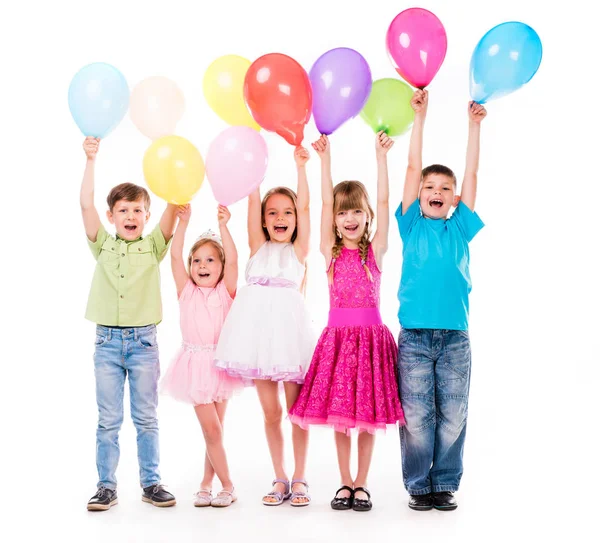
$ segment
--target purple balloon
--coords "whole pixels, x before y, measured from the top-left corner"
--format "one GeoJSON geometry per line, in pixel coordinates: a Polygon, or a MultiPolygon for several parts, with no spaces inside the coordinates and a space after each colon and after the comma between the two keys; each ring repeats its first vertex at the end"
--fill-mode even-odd
{"type": "Polygon", "coordinates": [[[372,85],[372,78],[369,65],[361,54],[351,48],[337,48],[324,53],[313,65],[309,74],[313,92],[313,113],[317,128],[321,134],[330,135],[345,122],[359,114],[368,99],[372,85]]]}

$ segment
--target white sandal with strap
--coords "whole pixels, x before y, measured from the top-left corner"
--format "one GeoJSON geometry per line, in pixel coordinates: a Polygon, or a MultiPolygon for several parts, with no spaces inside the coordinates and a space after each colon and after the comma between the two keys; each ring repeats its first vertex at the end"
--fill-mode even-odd
{"type": "Polygon", "coordinates": [[[211,490],[201,489],[196,493],[194,494],[195,498],[194,505],[196,507],[206,507],[210,506],[213,498],[211,490]]]}
{"type": "Polygon", "coordinates": [[[216,496],[215,496],[209,504],[213,507],[227,507],[237,500],[237,498],[234,487],[231,492],[224,489],[218,492],[216,496]]]}

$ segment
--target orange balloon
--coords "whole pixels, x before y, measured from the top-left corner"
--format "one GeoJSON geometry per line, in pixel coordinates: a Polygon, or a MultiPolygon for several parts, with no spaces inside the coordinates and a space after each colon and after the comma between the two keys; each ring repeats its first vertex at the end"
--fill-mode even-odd
{"type": "Polygon", "coordinates": [[[312,110],[312,91],[309,76],[299,63],[290,57],[279,53],[273,53],[262,56],[252,63],[245,76],[244,89],[244,97],[255,121],[264,129],[279,134],[290,144],[296,146],[300,145],[304,138],[304,127],[310,119],[312,110]]]}

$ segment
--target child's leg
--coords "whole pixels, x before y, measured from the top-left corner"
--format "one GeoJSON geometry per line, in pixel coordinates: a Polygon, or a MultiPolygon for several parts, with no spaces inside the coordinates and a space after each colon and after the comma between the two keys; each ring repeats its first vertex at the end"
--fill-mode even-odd
{"type": "Polygon", "coordinates": [[[223,444],[223,432],[222,425],[215,402],[210,404],[200,405],[195,406],[195,411],[198,419],[201,425],[205,440],[207,453],[211,465],[221,482],[223,488],[229,491],[233,491],[233,485],[230,478],[226,455],[223,444]]]}
{"type": "MultiPolygon", "coordinates": [[[[358,436],[358,471],[356,479],[354,481],[354,488],[361,487],[367,488],[367,481],[374,448],[375,436],[365,431],[361,431],[358,436]]],[[[355,498],[365,500],[369,499],[367,495],[361,491],[360,491],[355,494],[355,498]]]]}
{"type": "MultiPolygon", "coordinates": [[[[270,380],[255,380],[255,384],[260,402],[263,410],[266,436],[275,473],[276,479],[288,480],[284,466],[284,446],[283,435],[281,426],[282,418],[282,407],[279,400],[278,393],[278,383],[270,380]]],[[[275,483],[274,490],[282,493],[286,490],[282,483],[275,483]]],[[[265,496],[264,501],[277,502],[276,498],[271,496],[265,496]]]]}
{"type": "Polygon", "coordinates": [[[404,485],[410,495],[422,495],[431,493],[430,468],[433,462],[436,420],[434,369],[434,362],[432,356],[432,347],[433,333],[438,331],[420,329],[403,329],[399,336],[399,391],[407,425],[400,428],[400,434],[402,453],[402,462],[404,485]]]}
{"type": "Polygon", "coordinates": [[[433,464],[430,474],[434,492],[454,492],[458,489],[463,470],[462,460],[466,429],[468,400],[470,380],[471,356],[470,344],[468,333],[464,331],[446,331],[444,335],[442,355],[436,366],[435,375],[437,386],[436,400],[437,412],[437,420],[433,464]]]}
{"type": "Polygon", "coordinates": [[[101,326],[97,331],[96,346],[94,358],[94,368],[96,384],[96,396],[99,415],[96,436],[96,460],[99,479],[98,487],[103,486],[112,490],[116,490],[117,482],[115,474],[119,460],[120,452],[118,436],[123,420],[123,400],[126,372],[121,363],[120,342],[117,338],[112,338],[111,333],[101,326]]]}
{"type": "MultiPolygon", "coordinates": [[[[304,480],[309,436],[309,432],[296,424],[292,424],[292,437],[294,454],[295,466],[294,472],[292,480],[304,480]]],[[[287,411],[289,412],[300,392],[301,385],[291,382],[285,382],[284,387],[286,398],[287,411]]],[[[307,492],[308,489],[301,483],[297,483],[292,486],[292,491],[299,492],[307,492]]],[[[309,501],[309,497],[300,497],[294,499],[294,503],[305,503],[309,501]]]]}
{"type": "Polygon", "coordinates": [[[159,438],[157,414],[158,395],[157,388],[160,371],[158,352],[158,347],[156,341],[156,330],[154,326],[149,326],[138,329],[123,331],[123,337],[126,348],[125,365],[128,371],[130,394],[131,415],[137,431],[137,440],[138,460],[140,468],[140,482],[143,489],[161,482],[159,470],[159,438]]]}
{"type": "MultiPolygon", "coordinates": [[[[204,471],[204,475],[200,487],[202,489],[212,489],[212,483],[214,478],[215,472],[214,468],[211,462],[207,451],[205,454],[204,471]]],[[[224,431],[224,418],[227,405],[226,401],[214,404],[221,424],[222,431],[224,431]]]]}
{"type": "MultiPolygon", "coordinates": [[[[351,448],[351,437],[342,432],[335,431],[335,440],[342,486],[354,487],[354,485],[350,470],[351,448]]],[[[342,490],[335,496],[339,498],[349,498],[351,493],[347,490],[342,490]]]]}

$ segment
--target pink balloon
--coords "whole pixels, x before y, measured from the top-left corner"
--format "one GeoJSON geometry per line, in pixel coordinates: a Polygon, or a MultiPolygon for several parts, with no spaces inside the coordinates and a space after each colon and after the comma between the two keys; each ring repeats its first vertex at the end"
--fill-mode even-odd
{"type": "Polygon", "coordinates": [[[227,206],[240,200],[247,196],[257,188],[263,180],[266,172],[268,157],[267,145],[260,133],[248,126],[232,126],[220,133],[212,142],[207,153],[206,164],[206,174],[216,200],[221,204],[227,206]]]}
{"type": "Polygon", "coordinates": [[[444,27],[439,19],[430,11],[420,8],[410,8],[398,14],[389,26],[386,40],[388,52],[398,74],[414,87],[423,89],[430,83],[443,63],[447,48],[447,37],[444,27]]]}

